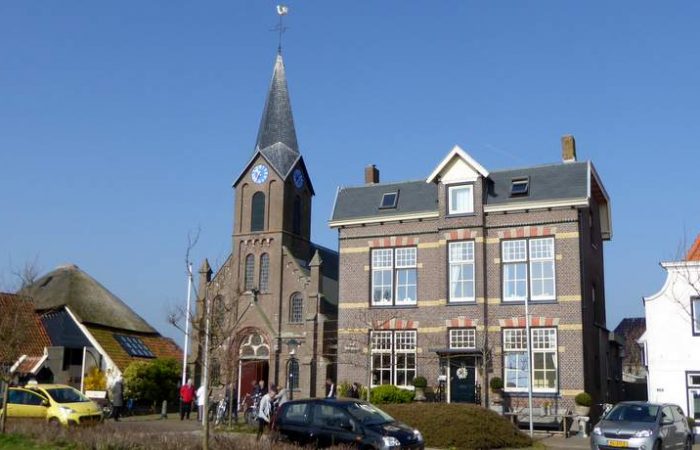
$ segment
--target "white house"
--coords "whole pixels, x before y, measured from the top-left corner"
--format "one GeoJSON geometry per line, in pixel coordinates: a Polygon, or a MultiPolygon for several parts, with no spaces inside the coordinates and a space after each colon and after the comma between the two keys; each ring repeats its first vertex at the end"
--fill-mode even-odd
{"type": "Polygon", "coordinates": [[[664,262],[660,264],[667,271],[667,277],[664,285],[659,292],[644,299],[646,322],[646,331],[638,341],[643,346],[645,359],[648,370],[648,400],[654,402],[666,402],[675,403],[682,407],[688,416],[700,420],[700,234],[684,260],[676,262],[664,262]]]}

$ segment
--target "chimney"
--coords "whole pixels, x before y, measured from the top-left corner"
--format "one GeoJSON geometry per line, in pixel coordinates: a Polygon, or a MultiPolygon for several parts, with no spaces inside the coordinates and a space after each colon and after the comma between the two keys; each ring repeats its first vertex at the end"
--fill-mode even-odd
{"type": "Polygon", "coordinates": [[[568,163],[576,161],[576,151],[575,140],[573,135],[565,135],[561,137],[562,155],[563,162],[568,163]]]}
{"type": "Polygon", "coordinates": [[[379,171],[376,167],[375,165],[370,165],[365,167],[365,183],[368,184],[375,184],[379,183],[379,171]]]}

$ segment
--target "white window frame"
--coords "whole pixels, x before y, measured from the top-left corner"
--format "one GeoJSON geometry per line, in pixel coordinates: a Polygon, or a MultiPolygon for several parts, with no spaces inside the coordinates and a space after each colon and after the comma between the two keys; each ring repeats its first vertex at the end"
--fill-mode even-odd
{"type": "Polygon", "coordinates": [[[474,184],[461,184],[459,185],[448,186],[448,215],[470,214],[474,213],[474,184]],[[453,193],[457,194],[461,191],[467,191],[467,205],[464,207],[460,207],[453,202],[453,193]]]}
{"type": "Polygon", "coordinates": [[[692,317],[691,315],[692,323],[692,330],[694,336],[700,336],[700,297],[691,297],[690,300],[691,309],[692,317]]]}
{"type": "Polygon", "coordinates": [[[556,258],[555,241],[553,237],[510,239],[501,241],[502,269],[502,302],[524,301],[528,298],[532,301],[551,301],[556,300],[556,258]],[[533,275],[535,265],[543,266],[551,264],[551,277],[543,277],[535,279],[533,275]],[[546,283],[551,283],[552,294],[533,295],[535,283],[539,283],[541,288],[546,283]],[[524,284],[524,293],[518,293],[517,287],[524,284]],[[545,252],[540,251],[545,248],[545,252]]]}
{"type": "Polygon", "coordinates": [[[417,285],[417,247],[398,247],[396,248],[379,248],[371,250],[371,296],[370,300],[371,306],[406,306],[416,305],[418,292],[417,285]],[[412,292],[415,298],[408,297],[400,298],[403,292],[412,292]],[[378,300],[374,292],[379,289],[383,294],[378,300]]]}
{"type": "Polygon", "coordinates": [[[475,328],[453,328],[449,330],[449,349],[476,349],[476,332],[475,328]]]}
{"type": "Polygon", "coordinates": [[[532,391],[538,393],[557,393],[559,380],[558,351],[558,328],[537,328],[531,328],[530,352],[532,357],[528,358],[525,338],[526,328],[515,328],[503,329],[503,368],[504,390],[510,392],[525,392],[528,388],[527,383],[532,379],[532,391]],[[517,374],[524,370],[523,364],[529,365],[530,377],[525,381],[524,385],[508,386],[509,379],[519,380],[517,374]],[[519,367],[509,367],[507,360],[509,355],[516,356],[515,361],[519,367]],[[554,373],[554,387],[547,386],[547,373],[554,373]],[[553,367],[546,366],[547,354],[555,354],[552,359],[553,367]],[[540,356],[545,365],[540,367],[539,362],[540,356]]]}
{"type": "Polygon", "coordinates": [[[371,349],[371,358],[372,388],[383,384],[390,384],[405,388],[412,388],[412,382],[417,372],[417,330],[393,330],[391,331],[372,331],[370,335],[371,349]],[[403,374],[404,384],[398,384],[399,373],[403,374]],[[374,376],[375,370],[380,374],[377,380],[374,376]],[[403,359],[404,364],[400,367],[399,359],[403,359]],[[380,364],[376,365],[378,357],[380,364]]]}
{"type": "Polygon", "coordinates": [[[696,421],[700,419],[700,401],[696,401],[696,399],[700,399],[700,372],[695,371],[693,372],[686,372],[687,376],[687,387],[688,417],[693,417],[696,421]]]}
{"type": "Polygon", "coordinates": [[[452,303],[467,302],[472,302],[476,301],[475,294],[476,285],[475,280],[475,254],[474,241],[458,241],[456,242],[450,242],[448,248],[449,284],[449,296],[448,301],[452,303]],[[462,294],[467,288],[465,287],[471,284],[472,296],[454,296],[454,286],[458,283],[462,285],[462,294]],[[467,278],[457,278],[458,274],[463,274],[468,271],[471,275],[471,281],[467,278]],[[466,248],[462,251],[457,250],[461,247],[466,248]]]}

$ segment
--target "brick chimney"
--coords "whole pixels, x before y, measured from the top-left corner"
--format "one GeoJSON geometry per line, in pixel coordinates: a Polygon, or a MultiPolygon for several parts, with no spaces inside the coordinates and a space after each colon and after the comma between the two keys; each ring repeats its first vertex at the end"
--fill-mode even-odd
{"type": "Polygon", "coordinates": [[[365,173],[365,183],[368,184],[375,184],[379,183],[379,171],[376,167],[375,165],[369,165],[365,167],[364,175],[365,173]]]}
{"type": "Polygon", "coordinates": [[[562,159],[564,163],[576,162],[576,149],[575,140],[573,135],[565,135],[561,137],[562,155],[562,159]]]}

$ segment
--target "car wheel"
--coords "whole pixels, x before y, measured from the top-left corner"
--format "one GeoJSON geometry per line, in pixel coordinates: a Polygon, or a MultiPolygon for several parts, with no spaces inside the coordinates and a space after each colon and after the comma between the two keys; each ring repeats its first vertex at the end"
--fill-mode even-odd
{"type": "Polygon", "coordinates": [[[657,440],[654,444],[653,450],[662,450],[662,442],[661,440],[657,440]]]}
{"type": "Polygon", "coordinates": [[[48,423],[53,426],[60,426],[60,421],[55,417],[53,417],[48,420],[48,423]]]}

